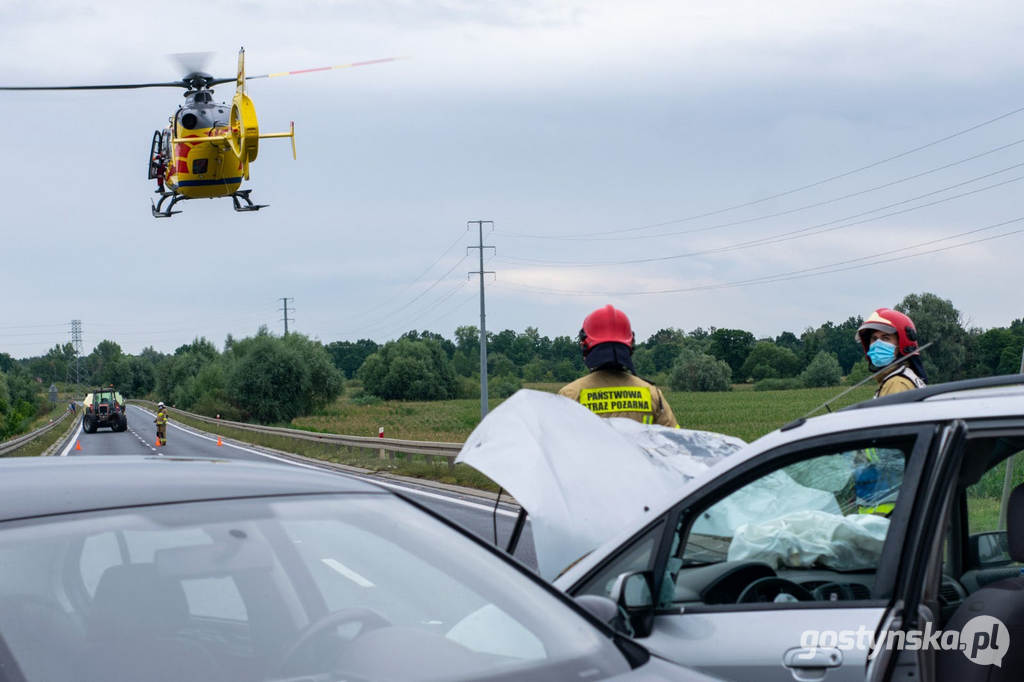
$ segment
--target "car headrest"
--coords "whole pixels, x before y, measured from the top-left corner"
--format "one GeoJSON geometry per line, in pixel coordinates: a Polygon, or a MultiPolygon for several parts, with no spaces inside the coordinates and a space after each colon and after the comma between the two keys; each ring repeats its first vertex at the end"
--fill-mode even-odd
{"type": "Polygon", "coordinates": [[[1015,487],[1009,498],[1007,512],[1007,532],[1009,553],[1012,560],[1019,562],[1024,562],[1024,483],[1015,487]]]}
{"type": "Polygon", "coordinates": [[[116,633],[136,636],[175,631],[187,624],[189,614],[187,600],[181,583],[159,575],[154,563],[111,566],[104,571],[98,584],[89,616],[89,628],[91,634],[116,633]]]}

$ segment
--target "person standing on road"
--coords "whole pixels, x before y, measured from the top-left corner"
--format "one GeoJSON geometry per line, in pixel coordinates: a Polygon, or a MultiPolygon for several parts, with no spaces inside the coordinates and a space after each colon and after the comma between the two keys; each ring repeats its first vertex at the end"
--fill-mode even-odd
{"type": "Polygon", "coordinates": [[[636,376],[632,358],[635,337],[626,314],[610,305],[606,305],[587,316],[579,333],[579,342],[589,374],[563,387],[558,393],[583,405],[600,417],[625,417],[647,424],[658,424],[670,427],[679,427],[671,408],[658,387],[636,376]]]}
{"type": "Polygon", "coordinates": [[[919,354],[917,333],[913,321],[905,314],[886,308],[879,308],[858,328],[856,336],[868,359],[870,372],[876,372],[888,366],[893,368],[876,378],[879,386],[875,394],[876,398],[926,386],[927,376],[919,354]]]}
{"type": "Polygon", "coordinates": [[[159,445],[166,445],[166,432],[167,418],[166,407],[162,401],[158,403],[156,415],[154,421],[157,427],[157,440],[159,445]]]}

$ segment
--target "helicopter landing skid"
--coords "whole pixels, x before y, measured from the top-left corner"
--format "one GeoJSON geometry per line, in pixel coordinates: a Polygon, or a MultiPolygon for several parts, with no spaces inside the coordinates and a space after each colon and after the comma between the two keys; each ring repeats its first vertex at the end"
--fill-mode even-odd
{"type": "Polygon", "coordinates": [[[154,205],[151,200],[153,218],[169,218],[181,212],[171,210],[178,200],[188,199],[182,195],[174,192],[164,191],[160,193],[160,198],[154,205]],[[168,198],[172,199],[164,209],[163,204],[168,198]]]}
{"type": "Polygon", "coordinates": [[[262,205],[253,203],[249,196],[252,190],[248,189],[235,191],[231,196],[235,212],[241,212],[256,211],[269,205],[262,205]],[[245,201],[245,205],[241,204],[245,201]]]}

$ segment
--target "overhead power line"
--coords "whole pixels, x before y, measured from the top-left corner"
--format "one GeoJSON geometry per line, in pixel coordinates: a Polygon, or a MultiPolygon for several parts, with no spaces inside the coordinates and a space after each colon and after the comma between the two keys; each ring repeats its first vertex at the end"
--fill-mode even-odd
{"type": "Polygon", "coordinates": [[[926,143],[856,168],[787,190],[745,202],[728,206],[718,209],[670,220],[633,227],[568,235],[535,235],[502,231],[503,236],[546,239],[574,239],[614,234],[632,233],[709,217],[774,200],[823,185],[888,163],[951,140],[1015,115],[1024,112],[1024,107],[1020,107],[979,123],[926,143]]]}
{"type": "Polygon", "coordinates": [[[461,263],[467,259],[468,255],[464,255],[443,274],[425,289],[404,304],[392,310],[383,316],[377,319],[359,327],[359,333],[364,333],[369,330],[378,329],[387,325],[386,320],[389,320],[399,313],[403,311],[427,294],[448,277],[461,263]]]}
{"type": "MultiPolygon", "coordinates": [[[[417,284],[458,244],[466,237],[464,232],[458,235],[441,253],[436,259],[415,278],[409,282],[406,286],[391,297],[393,301],[401,298],[417,284]]],[[[349,321],[358,320],[365,317],[372,312],[379,312],[380,305],[372,306],[350,316],[349,321]]]]}
{"type": "Polygon", "coordinates": [[[835,231],[872,222],[926,208],[987,191],[1023,180],[1024,176],[1020,176],[965,192],[915,206],[853,222],[848,221],[925,198],[1024,166],[1023,162],[1008,167],[933,191],[866,211],[810,226],[773,235],[711,248],[671,255],[598,262],[586,262],[560,261],[506,257],[499,259],[504,261],[538,265],[553,265],[563,267],[597,267],[627,265],[656,262],[723,253],[779,243],[835,231]]]}
{"type": "MultiPolygon", "coordinates": [[[[790,215],[807,210],[824,206],[885,189],[954,167],[1020,144],[1024,142],[1023,138],[965,158],[881,184],[844,195],[784,210],[743,219],[701,227],[662,233],[613,237],[548,237],[533,234],[530,238],[566,241],[634,241],[655,239],[710,231],[748,224],[779,217],[790,215]]],[[[975,180],[1008,170],[1004,169],[994,173],[978,176],[975,180]]]]}
{"type": "Polygon", "coordinates": [[[808,268],[754,278],[721,283],[679,288],[645,291],[621,291],[615,292],[562,290],[504,283],[498,286],[537,293],[557,294],[568,296],[614,296],[618,297],[655,295],[724,289],[770,283],[855,269],[913,258],[1014,235],[1023,232],[1023,228],[996,235],[912,254],[906,254],[871,262],[864,262],[962,237],[1024,221],[1023,216],[1014,219],[923,242],[865,256],[808,268]]]}

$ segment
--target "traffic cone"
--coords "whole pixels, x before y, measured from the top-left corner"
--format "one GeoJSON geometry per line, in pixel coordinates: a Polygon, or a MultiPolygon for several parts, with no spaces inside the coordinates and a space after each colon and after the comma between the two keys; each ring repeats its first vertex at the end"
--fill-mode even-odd
{"type": "Polygon", "coordinates": [[[223,445],[222,440],[220,435],[218,435],[217,444],[217,446],[221,446],[223,445]]]}
{"type": "Polygon", "coordinates": [[[157,437],[155,442],[155,446],[158,447],[162,445],[161,440],[159,437],[157,437]]]}
{"type": "Polygon", "coordinates": [[[81,451],[82,449],[80,443],[80,441],[76,441],[75,451],[81,451]]]}

